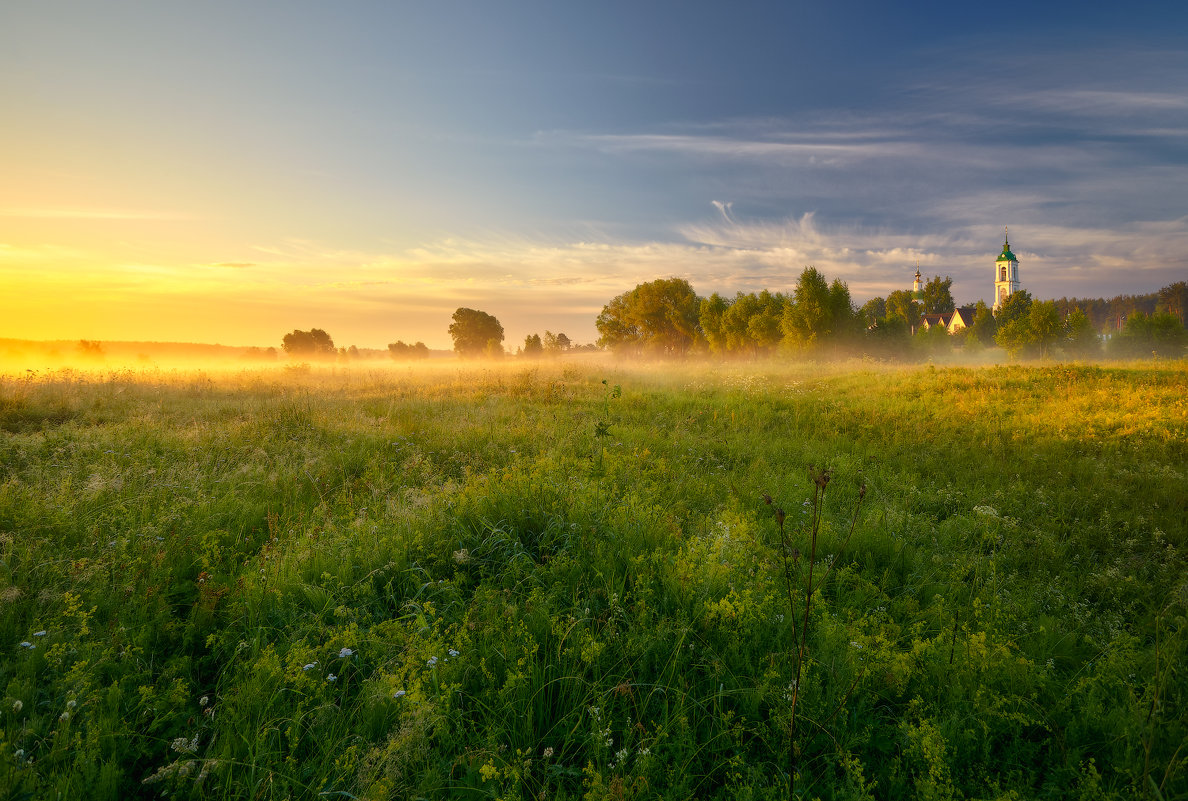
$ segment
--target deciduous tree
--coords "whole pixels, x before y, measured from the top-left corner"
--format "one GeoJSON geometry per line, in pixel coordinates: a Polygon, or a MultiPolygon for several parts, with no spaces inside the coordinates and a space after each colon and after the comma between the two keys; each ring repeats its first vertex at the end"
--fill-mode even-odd
{"type": "Polygon", "coordinates": [[[472,357],[502,355],[502,344],[504,337],[504,330],[497,318],[483,311],[467,308],[458,308],[452,315],[452,322],[448,330],[454,341],[454,349],[461,357],[472,357]]]}
{"type": "Polygon", "coordinates": [[[419,341],[412,345],[404,343],[402,340],[397,342],[388,344],[389,356],[395,360],[412,360],[428,358],[430,354],[428,348],[424,343],[419,341]]]}
{"type": "Polygon", "coordinates": [[[1063,333],[1063,328],[1054,300],[1036,301],[1032,303],[1029,310],[1028,323],[1032,343],[1039,349],[1041,358],[1046,358],[1052,345],[1060,339],[1063,333]]]}
{"type": "Polygon", "coordinates": [[[328,359],[336,357],[337,350],[331,337],[325,330],[315,328],[307,331],[296,330],[284,336],[282,342],[283,349],[289,356],[303,358],[313,358],[328,359]]]}
{"type": "Polygon", "coordinates": [[[538,358],[543,354],[544,350],[541,338],[538,334],[531,334],[526,336],[522,352],[523,356],[531,358],[538,358]]]}
{"type": "Polygon", "coordinates": [[[921,316],[920,307],[909,290],[895,290],[888,295],[885,306],[886,310],[886,319],[899,319],[909,326],[916,326],[921,316]]]}
{"type": "Polygon", "coordinates": [[[1066,318],[1063,325],[1063,349],[1069,355],[1075,358],[1090,358],[1101,354],[1101,340],[1086,313],[1079,308],[1075,308],[1066,318]]]}
{"type": "Polygon", "coordinates": [[[632,290],[614,298],[603,309],[596,322],[600,335],[599,344],[620,351],[627,350],[673,356],[685,354],[701,335],[699,321],[700,301],[687,280],[678,278],[670,278],[639,284],[632,290]]]}
{"type": "Polygon", "coordinates": [[[942,279],[937,275],[926,282],[923,291],[923,313],[945,313],[952,312],[956,307],[951,291],[953,280],[949,275],[942,279]]]}

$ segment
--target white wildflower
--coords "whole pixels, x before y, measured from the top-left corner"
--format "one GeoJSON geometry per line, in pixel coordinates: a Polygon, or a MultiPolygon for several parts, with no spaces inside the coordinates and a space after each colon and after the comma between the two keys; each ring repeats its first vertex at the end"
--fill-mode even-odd
{"type": "Polygon", "coordinates": [[[338,657],[341,658],[345,658],[350,657],[354,653],[352,649],[345,647],[340,650],[338,657]]]}
{"type": "Polygon", "coordinates": [[[193,739],[188,739],[184,737],[180,737],[176,738],[172,741],[170,746],[173,751],[180,753],[196,753],[198,745],[198,735],[195,735],[193,739]]]}
{"type": "Polygon", "coordinates": [[[77,707],[77,702],[75,699],[71,699],[66,703],[67,709],[73,709],[77,707]]]}
{"type": "Polygon", "coordinates": [[[199,703],[200,707],[206,707],[209,702],[209,697],[204,695],[199,699],[199,703]]]}
{"type": "Polygon", "coordinates": [[[400,698],[405,696],[407,692],[403,689],[395,691],[393,698],[400,698]]]}
{"type": "Polygon", "coordinates": [[[303,666],[303,671],[309,671],[314,669],[318,666],[316,662],[314,663],[308,663],[303,666]]]}
{"type": "Polygon", "coordinates": [[[448,652],[449,657],[456,657],[460,655],[460,652],[456,650],[451,648],[448,652]]]}
{"type": "Polygon", "coordinates": [[[19,713],[23,708],[23,703],[19,698],[13,702],[13,706],[12,706],[14,713],[19,713]]]}
{"type": "Polygon", "coordinates": [[[27,641],[22,641],[19,645],[23,648],[29,649],[33,649],[35,646],[31,643],[27,641]]]}
{"type": "Polygon", "coordinates": [[[544,758],[551,758],[554,754],[554,750],[552,746],[545,748],[543,754],[544,758]]]}
{"type": "Polygon", "coordinates": [[[338,677],[334,674],[329,674],[327,677],[327,681],[331,682],[335,682],[336,681],[338,677]]]}
{"type": "Polygon", "coordinates": [[[427,661],[427,665],[431,668],[436,666],[438,659],[436,656],[431,656],[427,661]]]}
{"type": "Polygon", "coordinates": [[[63,711],[59,717],[59,720],[64,722],[70,720],[70,715],[69,711],[63,711]]]}
{"type": "Polygon", "coordinates": [[[32,635],[35,637],[42,637],[46,635],[47,634],[46,630],[43,630],[36,632],[32,635]]]}

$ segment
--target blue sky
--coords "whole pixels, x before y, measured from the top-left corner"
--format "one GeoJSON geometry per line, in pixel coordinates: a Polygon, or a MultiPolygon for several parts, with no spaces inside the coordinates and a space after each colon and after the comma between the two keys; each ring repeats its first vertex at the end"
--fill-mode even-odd
{"type": "Polygon", "coordinates": [[[449,316],[457,306],[481,307],[502,319],[512,348],[532,331],[563,331],[579,342],[595,338],[593,321],[604,302],[640,282],[678,274],[702,293],[790,289],[806,264],[847,281],[857,302],[909,285],[917,260],[924,275],[951,275],[958,302],[991,298],[993,262],[1008,224],[1025,287],[1041,298],[1148,292],[1188,276],[1188,7],[1180,3],[1078,4],[696,3],[41,3],[7,4],[0,17],[0,249],[0,336],[201,341],[268,345],[292,328],[324,327],[342,344],[380,346],[399,338],[447,348],[449,316]]]}

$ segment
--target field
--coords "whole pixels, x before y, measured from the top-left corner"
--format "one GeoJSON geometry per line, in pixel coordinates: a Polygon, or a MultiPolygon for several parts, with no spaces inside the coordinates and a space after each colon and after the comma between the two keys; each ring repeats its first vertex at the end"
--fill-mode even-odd
{"type": "Polygon", "coordinates": [[[960,368],[756,364],[667,368],[564,361],[529,366],[195,372],[62,372],[0,378],[0,790],[2,798],[768,798],[1077,799],[1188,798],[1188,568],[1188,366],[1185,362],[960,368]]]}

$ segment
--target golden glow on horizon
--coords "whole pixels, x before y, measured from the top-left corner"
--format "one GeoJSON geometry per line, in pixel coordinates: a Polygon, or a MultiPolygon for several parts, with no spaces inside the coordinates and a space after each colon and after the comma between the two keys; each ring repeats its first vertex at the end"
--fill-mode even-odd
{"type": "MultiPolygon", "coordinates": [[[[448,330],[452,311],[461,305],[486,310],[500,319],[506,331],[505,347],[513,351],[529,333],[564,332],[577,343],[596,340],[594,321],[606,301],[642,282],[673,275],[688,278],[700,294],[790,290],[805,264],[847,282],[856,301],[910,285],[907,266],[918,260],[926,269],[947,270],[937,253],[947,249],[970,253],[961,260],[980,265],[987,259],[984,240],[918,242],[908,235],[849,228],[821,230],[810,214],[779,224],[710,223],[682,228],[683,242],[547,242],[514,237],[450,238],[384,250],[336,248],[300,238],[248,243],[218,232],[209,222],[170,212],[128,211],[134,207],[36,206],[7,206],[4,219],[20,223],[0,229],[0,337],[15,339],[202,342],[269,347],[293,329],[324,328],[339,345],[379,348],[397,340],[422,341],[435,350],[451,348],[448,330]]],[[[989,292],[983,282],[955,290],[964,300],[989,292]]],[[[1055,243],[1081,232],[1044,229],[1045,239],[1055,243]]],[[[1046,268],[1042,255],[1028,260],[1046,268]]]]}

